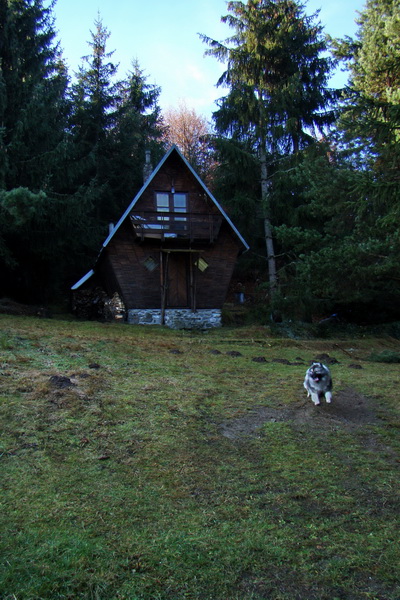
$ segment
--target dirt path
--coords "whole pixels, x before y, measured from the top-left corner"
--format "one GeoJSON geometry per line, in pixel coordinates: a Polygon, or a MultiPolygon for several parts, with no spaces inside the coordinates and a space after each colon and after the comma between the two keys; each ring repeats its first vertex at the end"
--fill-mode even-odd
{"type": "Polygon", "coordinates": [[[290,422],[295,427],[300,426],[322,431],[343,428],[347,430],[356,429],[371,424],[375,424],[380,421],[376,414],[369,399],[361,395],[351,388],[346,388],[335,393],[332,405],[322,402],[320,406],[315,407],[309,399],[297,403],[292,407],[280,407],[274,408],[262,406],[254,406],[245,414],[238,418],[228,420],[222,423],[220,429],[222,435],[233,440],[246,436],[252,436],[259,435],[261,427],[268,422],[290,422]]]}

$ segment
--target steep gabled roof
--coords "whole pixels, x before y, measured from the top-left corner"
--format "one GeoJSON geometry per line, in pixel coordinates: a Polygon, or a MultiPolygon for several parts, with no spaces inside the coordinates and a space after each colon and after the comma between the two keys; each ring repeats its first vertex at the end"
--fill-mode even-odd
{"type": "Polygon", "coordinates": [[[129,215],[137,202],[153,179],[157,174],[173,152],[177,153],[183,162],[193,175],[202,187],[208,196],[216,206],[246,249],[246,250],[250,249],[248,245],[220,205],[188,162],[176,145],[173,145],[165,155],[151,174],[134,198],[113,229],[104,242],[102,247],[106,247],[118,229],[129,215]]]}
{"type": "Polygon", "coordinates": [[[89,279],[94,275],[94,270],[92,269],[77,282],[71,287],[71,290],[75,290],[79,288],[82,285],[89,279]]]}
{"type": "MultiPolygon", "coordinates": [[[[99,253],[97,260],[99,259],[103,250],[108,244],[133,209],[137,202],[141,197],[145,190],[166,162],[173,152],[177,153],[180,158],[199,183],[207,195],[215,205],[240,241],[244,245],[245,251],[249,249],[248,245],[223,209],[198,175],[180,151],[176,145],[173,145],[168,151],[153,171],[127,208],[108,236],[105,240],[99,253]]],[[[76,290],[95,274],[93,269],[71,287],[72,290],[76,290]]]]}

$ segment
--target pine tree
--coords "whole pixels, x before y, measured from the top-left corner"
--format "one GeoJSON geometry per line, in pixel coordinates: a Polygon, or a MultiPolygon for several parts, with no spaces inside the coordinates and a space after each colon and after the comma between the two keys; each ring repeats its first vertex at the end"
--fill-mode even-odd
{"type": "Polygon", "coordinates": [[[285,224],[274,229],[281,248],[287,258],[284,270],[286,299],[291,298],[298,307],[307,300],[309,306],[319,306],[319,315],[325,310],[338,310],[348,318],[377,321],[399,317],[400,288],[398,274],[398,265],[400,260],[399,167],[399,42],[400,2],[370,0],[357,20],[359,27],[355,40],[349,38],[335,42],[336,55],[348,62],[350,79],[342,104],[338,130],[333,138],[336,143],[336,150],[320,143],[321,153],[303,157],[288,173],[275,173],[275,184],[279,183],[281,196],[286,193],[287,216],[275,215],[276,220],[285,224]],[[289,190],[294,193],[291,200],[289,190]]]}
{"type": "Polygon", "coordinates": [[[44,8],[41,0],[0,0],[0,118],[1,124],[0,169],[1,177],[0,184],[5,190],[20,187],[38,190],[53,183],[54,169],[64,138],[64,121],[68,109],[65,97],[67,82],[67,75],[58,47],[54,42],[55,34],[51,8],[44,8]]]}
{"type": "Polygon", "coordinates": [[[0,0],[0,262],[4,272],[2,292],[27,301],[43,300],[66,288],[85,269],[92,263],[107,230],[108,222],[118,219],[128,202],[142,184],[142,168],[145,158],[145,148],[152,148],[157,161],[162,133],[162,118],[157,102],[159,91],[155,86],[148,86],[137,64],[125,82],[115,81],[117,68],[106,49],[109,33],[98,18],[90,44],[91,54],[84,58],[75,83],[67,95],[68,75],[55,39],[51,4],[45,9],[41,0],[0,0]]]}
{"type": "Polygon", "coordinates": [[[203,40],[211,46],[207,53],[226,63],[227,67],[217,84],[227,86],[229,90],[227,96],[220,100],[220,108],[214,115],[217,133],[230,136],[237,142],[246,142],[246,147],[252,146],[251,152],[257,155],[260,167],[261,196],[260,211],[263,217],[270,286],[273,293],[277,286],[276,264],[272,231],[270,198],[272,167],[281,157],[305,147],[313,141],[312,130],[320,130],[332,121],[334,116],[330,105],[335,95],[326,88],[331,68],[331,60],[321,54],[327,49],[320,25],[314,22],[316,15],[307,17],[301,5],[292,0],[249,0],[246,4],[242,2],[228,2],[228,10],[232,13],[222,18],[235,32],[224,44],[203,36],[203,40]]]}
{"type": "Polygon", "coordinates": [[[368,175],[365,179],[365,189],[360,191],[362,196],[367,191],[369,198],[372,190],[376,198],[380,197],[388,209],[388,204],[397,204],[399,189],[400,141],[400,0],[368,0],[365,10],[361,13],[357,22],[359,27],[355,41],[349,38],[334,43],[338,57],[346,61],[350,71],[350,79],[340,122],[340,126],[344,134],[344,142],[354,150],[354,159],[366,169],[368,175]]]}
{"type": "Polygon", "coordinates": [[[112,192],[109,185],[111,163],[114,153],[113,131],[116,125],[118,84],[114,79],[117,73],[118,67],[111,59],[114,52],[107,52],[107,44],[110,34],[99,16],[95,21],[95,30],[91,32],[91,39],[88,43],[92,52],[83,58],[72,89],[71,98],[73,109],[71,120],[72,141],[74,148],[75,162],[77,166],[74,175],[73,186],[78,189],[78,193],[89,202],[93,202],[93,215],[99,225],[105,232],[108,221],[112,219],[116,209],[112,192]]]}
{"type": "Polygon", "coordinates": [[[356,245],[356,218],[352,207],[355,199],[354,186],[357,174],[338,153],[333,151],[329,141],[322,140],[317,144],[311,145],[307,150],[285,162],[274,174],[274,186],[272,202],[274,206],[274,221],[279,224],[274,229],[281,256],[281,269],[280,273],[281,295],[276,300],[280,309],[287,317],[309,320],[312,314],[329,315],[339,305],[359,301],[363,286],[365,294],[365,277],[355,271],[356,245]]]}
{"type": "MultiPolygon", "coordinates": [[[[355,39],[348,38],[333,42],[337,57],[344,60],[349,69],[350,77],[343,101],[338,125],[339,129],[338,147],[347,158],[346,162],[352,173],[352,194],[347,199],[347,209],[353,216],[353,228],[350,236],[331,248],[330,259],[340,254],[340,264],[352,264],[352,271],[345,274],[333,261],[332,281],[348,282],[349,299],[374,307],[374,311],[399,316],[398,306],[400,291],[398,280],[398,265],[400,258],[400,216],[398,204],[400,187],[400,0],[368,0],[357,21],[358,29],[355,39]]],[[[317,253],[312,264],[316,264],[317,253]]]]}
{"type": "Polygon", "coordinates": [[[113,52],[107,52],[107,43],[110,33],[99,18],[95,22],[95,31],[91,33],[92,39],[89,43],[92,53],[85,57],[77,75],[77,80],[72,89],[73,112],[71,122],[71,128],[75,150],[77,168],[75,175],[74,184],[82,198],[93,205],[92,216],[101,237],[107,229],[109,223],[119,218],[122,211],[143,183],[142,169],[145,159],[145,148],[151,149],[154,159],[159,157],[159,147],[163,129],[161,113],[158,103],[160,91],[157,86],[149,85],[137,61],[133,62],[132,69],[123,80],[117,79],[118,66],[112,60],[113,52]]]}
{"type": "Polygon", "coordinates": [[[154,164],[160,160],[163,153],[163,147],[162,140],[165,129],[161,112],[158,102],[161,89],[157,86],[147,83],[147,78],[136,59],[132,62],[131,69],[127,74],[125,79],[118,83],[118,100],[116,122],[114,137],[116,145],[115,156],[113,163],[113,175],[110,183],[115,193],[119,213],[125,210],[127,205],[135,194],[143,186],[143,172],[146,150],[150,151],[151,157],[154,164]]]}
{"type": "Polygon", "coordinates": [[[52,5],[46,8],[40,0],[0,0],[0,121],[2,125],[0,132],[0,260],[5,274],[3,278],[3,293],[15,294],[30,300],[45,296],[50,286],[57,285],[62,271],[61,242],[65,231],[72,230],[65,197],[61,195],[63,165],[66,148],[64,132],[68,107],[66,99],[67,74],[55,38],[52,5]]]}

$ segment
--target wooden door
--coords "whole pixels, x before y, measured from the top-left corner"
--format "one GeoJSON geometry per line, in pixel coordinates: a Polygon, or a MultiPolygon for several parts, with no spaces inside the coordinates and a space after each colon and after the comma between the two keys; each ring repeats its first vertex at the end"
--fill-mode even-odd
{"type": "Polygon", "coordinates": [[[169,256],[168,267],[168,275],[167,306],[172,308],[175,307],[189,307],[188,280],[189,282],[189,268],[188,255],[184,253],[177,253],[171,252],[169,256]]]}

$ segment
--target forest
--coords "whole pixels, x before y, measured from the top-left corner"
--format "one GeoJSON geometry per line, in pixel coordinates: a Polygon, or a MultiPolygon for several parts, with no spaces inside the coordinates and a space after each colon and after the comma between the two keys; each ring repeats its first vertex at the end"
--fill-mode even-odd
{"type": "Polygon", "coordinates": [[[74,77],[69,73],[57,39],[53,9],[41,0],[0,0],[0,249],[1,283],[0,296],[29,304],[40,303],[44,305],[67,302],[71,285],[92,266],[111,222],[116,222],[141,186],[146,150],[150,150],[155,165],[174,141],[223,206],[251,248],[240,259],[235,276],[262,316],[277,312],[285,319],[308,321],[335,314],[346,321],[376,323],[400,320],[400,0],[368,0],[358,17],[356,38],[333,39],[326,35],[317,14],[307,14],[306,5],[294,0],[254,0],[227,2],[227,14],[221,18],[230,28],[231,36],[223,42],[202,35],[205,53],[221,62],[223,72],[217,84],[228,91],[218,102],[211,125],[185,106],[164,115],[159,105],[160,87],[150,84],[138,60],[132,62],[131,70],[121,79],[107,43],[110,33],[99,16],[88,43],[89,51],[74,77]],[[343,90],[330,88],[331,75],[337,67],[346,70],[347,83],[343,90]],[[178,129],[186,119],[188,126],[183,137],[178,129]]]}

